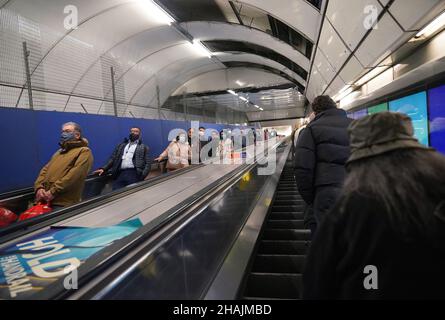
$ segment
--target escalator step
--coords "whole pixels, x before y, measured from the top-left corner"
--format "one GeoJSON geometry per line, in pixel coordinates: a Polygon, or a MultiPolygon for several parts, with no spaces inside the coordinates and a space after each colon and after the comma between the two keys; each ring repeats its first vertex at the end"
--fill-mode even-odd
{"type": "Polygon", "coordinates": [[[295,212],[293,213],[299,212],[303,212],[305,207],[303,204],[299,205],[282,205],[278,206],[274,204],[272,207],[272,213],[287,212],[295,212]]]}
{"type": "Polygon", "coordinates": [[[303,272],[305,261],[305,255],[257,255],[252,269],[252,273],[287,273],[294,274],[303,272]]]}
{"type": "Polygon", "coordinates": [[[286,200],[279,199],[275,199],[274,204],[274,206],[291,206],[304,205],[304,204],[303,200],[294,200],[284,199],[286,200]]]}
{"type": "Polygon", "coordinates": [[[269,228],[265,229],[263,239],[266,240],[310,240],[310,230],[306,230],[284,229],[267,229],[269,228]]]}
{"type": "Polygon", "coordinates": [[[303,213],[289,212],[278,212],[276,213],[272,212],[268,217],[269,220],[303,220],[304,218],[304,217],[303,213]]]}
{"type": "Polygon", "coordinates": [[[289,190],[283,191],[285,190],[281,191],[277,191],[277,195],[285,195],[296,196],[300,198],[301,198],[301,197],[298,192],[299,191],[289,190]]]}
{"type": "Polygon", "coordinates": [[[247,287],[244,296],[259,298],[263,297],[268,298],[295,299],[299,299],[301,290],[301,274],[279,274],[257,273],[250,273],[247,283],[247,287]]]}
{"type": "Polygon", "coordinates": [[[293,254],[300,255],[307,254],[308,249],[311,242],[305,241],[290,241],[282,240],[278,241],[268,240],[263,240],[260,245],[258,253],[261,254],[293,254]]]}
{"type": "Polygon", "coordinates": [[[277,193],[276,197],[274,198],[277,200],[290,200],[299,201],[303,201],[301,197],[302,196],[300,196],[296,194],[292,195],[293,194],[285,194],[277,193]]]}
{"type": "Polygon", "coordinates": [[[304,229],[304,224],[303,220],[271,220],[267,222],[267,228],[274,229],[304,229]]]}

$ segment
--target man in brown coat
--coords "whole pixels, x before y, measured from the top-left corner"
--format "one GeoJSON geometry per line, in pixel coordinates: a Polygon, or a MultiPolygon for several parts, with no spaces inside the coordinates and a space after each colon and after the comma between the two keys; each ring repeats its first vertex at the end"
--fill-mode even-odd
{"type": "Polygon", "coordinates": [[[61,149],[56,152],[48,163],[42,169],[35,183],[34,188],[36,195],[36,202],[42,202],[49,203],[53,209],[70,206],[80,202],[86,178],[93,164],[93,156],[91,151],[88,147],[88,141],[82,137],[81,127],[72,121],[63,125],[60,142],[61,149]]]}

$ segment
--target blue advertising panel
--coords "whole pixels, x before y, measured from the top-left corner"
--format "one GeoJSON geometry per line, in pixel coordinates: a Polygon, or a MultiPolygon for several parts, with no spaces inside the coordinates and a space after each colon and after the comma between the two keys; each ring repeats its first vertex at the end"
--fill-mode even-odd
{"type": "Polygon", "coordinates": [[[354,111],[354,115],[353,118],[355,119],[359,119],[363,117],[368,115],[367,109],[366,108],[364,109],[359,110],[355,112],[354,111]]]}
{"type": "Polygon", "coordinates": [[[445,154],[445,85],[440,87],[429,90],[429,110],[430,132],[430,144],[438,151],[445,154]]]}
{"type": "Polygon", "coordinates": [[[51,228],[44,232],[20,241],[0,251],[0,299],[26,299],[43,290],[58,279],[69,275],[71,271],[76,269],[91,256],[116,241],[136,231],[142,224],[139,219],[134,219],[115,226],[98,228],[64,227],[51,228]]]}
{"type": "Polygon", "coordinates": [[[421,144],[428,145],[428,126],[427,103],[427,99],[426,92],[421,92],[416,94],[412,95],[396,100],[389,102],[389,109],[390,111],[403,113],[407,115],[411,118],[415,132],[415,136],[421,144]]]}

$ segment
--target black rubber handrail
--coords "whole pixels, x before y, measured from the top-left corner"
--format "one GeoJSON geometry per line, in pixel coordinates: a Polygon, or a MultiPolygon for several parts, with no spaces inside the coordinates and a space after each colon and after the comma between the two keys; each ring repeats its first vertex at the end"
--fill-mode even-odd
{"type": "Polygon", "coordinates": [[[0,244],[4,243],[42,228],[44,228],[61,221],[77,215],[109,202],[123,198],[133,193],[163,182],[196,169],[202,165],[197,165],[195,166],[191,166],[165,174],[113,192],[105,195],[98,196],[52,213],[45,214],[31,219],[15,223],[7,227],[0,230],[0,244]]]}
{"type": "MultiPolygon", "coordinates": [[[[180,217],[209,194],[213,193],[216,188],[228,184],[232,181],[240,178],[247,172],[251,170],[259,164],[256,160],[254,164],[245,164],[233,171],[227,174],[202,190],[167,211],[159,217],[150,223],[145,225],[128,236],[121,239],[112,244],[95,254],[84,262],[78,269],[78,283],[79,287],[89,282],[106,270],[111,265],[118,261],[149,239],[157,232],[178,220],[182,221],[187,218],[180,219],[180,217]]],[[[73,294],[64,288],[63,279],[59,279],[42,292],[30,298],[42,300],[51,299],[64,299],[73,294]]],[[[276,144],[273,148],[277,148],[286,141],[284,139],[276,144]]],[[[164,232],[162,236],[166,236],[164,232]]]]}

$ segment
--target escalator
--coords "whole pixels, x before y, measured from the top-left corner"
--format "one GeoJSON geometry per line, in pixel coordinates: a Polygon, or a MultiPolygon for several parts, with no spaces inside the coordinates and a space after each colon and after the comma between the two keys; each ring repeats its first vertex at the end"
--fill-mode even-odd
{"type": "Polygon", "coordinates": [[[250,271],[247,276],[244,290],[242,290],[241,298],[246,300],[269,299],[300,299],[302,291],[302,274],[306,256],[310,243],[310,230],[306,230],[303,225],[304,213],[304,201],[298,193],[292,167],[292,161],[288,159],[282,172],[270,211],[263,226],[262,235],[258,244],[256,253],[253,257],[250,271]]]}

